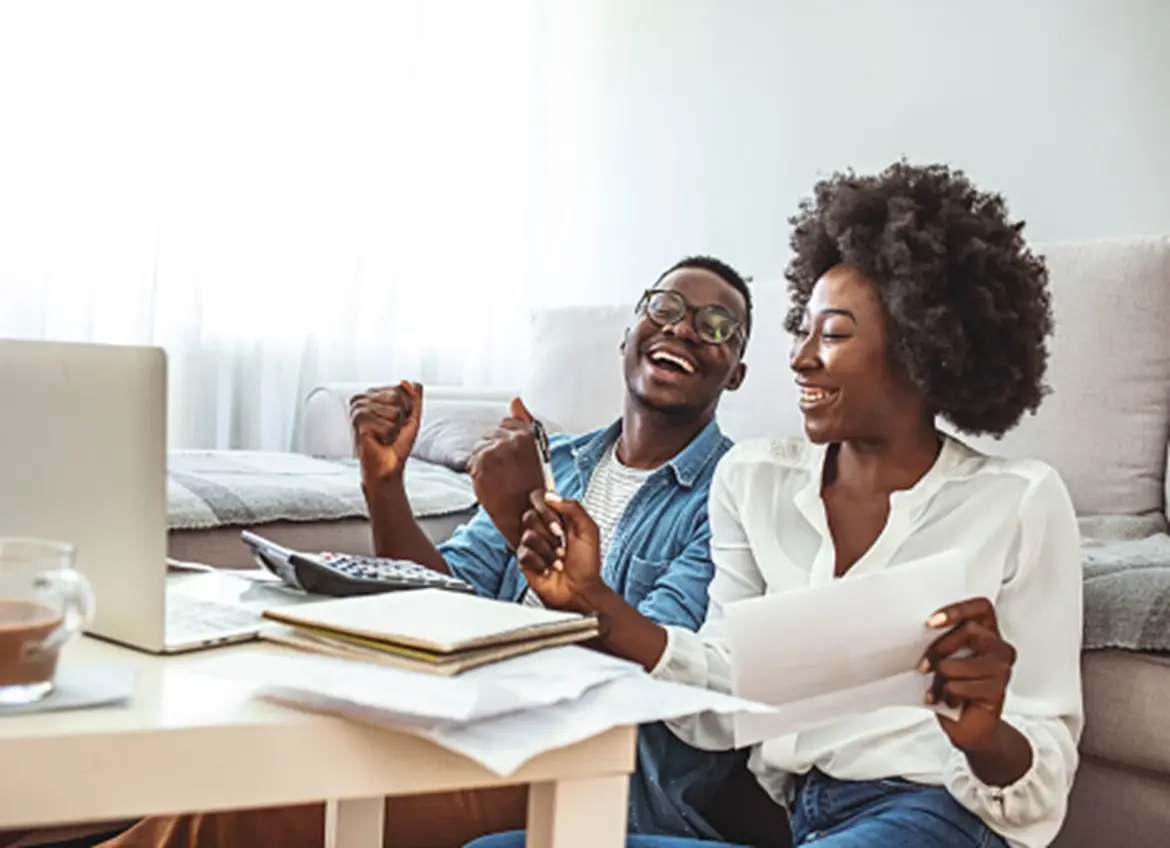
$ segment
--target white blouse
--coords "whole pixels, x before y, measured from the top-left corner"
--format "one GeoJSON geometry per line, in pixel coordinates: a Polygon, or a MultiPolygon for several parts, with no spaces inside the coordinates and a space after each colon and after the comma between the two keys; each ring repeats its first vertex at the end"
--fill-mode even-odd
{"type": "MultiPolygon", "coordinates": [[[[966,558],[971,594],[993,600],[1002,634],[1018,651],[1002,715],[1033,745],[1033,762],[1029,771],[1010,787],[991,787],[978,780],[928,708],[887,708],[762,743],[751,752],[750,766],[763,787],[780,804],[791,800],[790,776],[816,769],[841,780],[870,780],[895,777],[945,787],[1013,846],[1046,847],[1060,830],[1078,760],[1077,747],[1083,725],[1080,663],[1082,632],[1082,576],[1079,535],[1071,499],[1057,472],[1041,462],[988,457],[948,437],[933,467],[912,489],[892,494],[887,524],[873,545],[840,580],[896,566],[948,548],[959,548],[966,558]]],[[[825,584],[835,579],[835,553],[820,492],[826,447],[799,440],[757,440],[736,445],[721,459],[711,488],[710,515],[715,576],[711,585],[709,616],[699,633],[669,627],[666,651],[654,671],[655,677],[730,692],[730,662],[723,634],[723,605],[749,597],[825,584]]],[[[705,714],[671,722],[675,735],[702,750],[725,750],[734,747],[731,717],[705,714]]]]}

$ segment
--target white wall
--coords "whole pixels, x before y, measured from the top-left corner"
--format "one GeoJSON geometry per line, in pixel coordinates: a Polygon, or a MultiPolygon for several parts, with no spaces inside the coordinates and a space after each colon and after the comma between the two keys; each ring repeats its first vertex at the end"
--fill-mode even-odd
{"type": "MultiPolygon", "coordinates": [[[[899,157],[944,161],[966,170],[982,186],[1002,191],[1034,240],[1045,240],[1170,231],[1170,0],[674,0],[606,0],[606,21],[599,44],[603,76],[587,110],[601,116],[591,131],[596,172],[589,175],[590,204],[603,215],[589,224],[602,256],[580,262],[580,273],[612,277],[611,293],[620,299],[671,259],[688,252],[714,252],[756,277],[777,277],[787,259],[787,219],[818,176],[843,166],[874,170],[899,157]]],[[[577,281],[592,300],[601,294],[595,282],[577,281]]],[[[562,265],[558,273],[571,280],[574,272],[562,265]]]]}

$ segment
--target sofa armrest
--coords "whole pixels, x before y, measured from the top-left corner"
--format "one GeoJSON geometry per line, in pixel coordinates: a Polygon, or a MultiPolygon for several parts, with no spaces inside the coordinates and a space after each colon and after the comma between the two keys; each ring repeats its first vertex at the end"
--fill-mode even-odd
{"type": "MultiPolygon", "coordinates": [[[[310,391],[303,405],[301,421],[300,452],[312,456],[326,458],[347,458],[354,456],[354,446],[349,417],[349,404],[352,396],[369,389],[371,384],[363,383],[337,383],[318,386],[310,391]]],[[[506,414],[509,401],[518,393],[514,390],[466,387],[426,386],[423,426],[457,412],[469,412],[498,420],[506,414]]]]}

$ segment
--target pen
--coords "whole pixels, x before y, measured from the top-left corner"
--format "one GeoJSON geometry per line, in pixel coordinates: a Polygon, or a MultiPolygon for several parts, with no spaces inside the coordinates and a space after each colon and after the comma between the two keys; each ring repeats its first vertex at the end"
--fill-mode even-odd
{"type": "Polygon", "coordinates": [[[532,430],[538,452],[545,487],[546,491],[555,493],[556,489],[555,480],[551,467],[551,457],[547,432],[540,421],[534,420],[532,424],[532,430]]]}
{"type": "MultiPolygon", "coordinates": [[[[539,420],[534,420],[532,424],[532,430],[538,453],[545,490],[552,493],[556,493],[556,485],[551,466],[551,456],[547,431],[539,420]]],[[[558,550],[558,556],[564,556],[564,547],[567,541],[563,527],[558,521],[553,524],[551,528],[553,533],[559,538],[561,546],[558,550]]]]}

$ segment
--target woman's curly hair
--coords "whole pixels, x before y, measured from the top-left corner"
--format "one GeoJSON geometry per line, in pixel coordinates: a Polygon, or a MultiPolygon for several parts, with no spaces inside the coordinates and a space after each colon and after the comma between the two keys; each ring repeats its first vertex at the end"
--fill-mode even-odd
{"type": "Polygon", "coordinates": [[[802,202],[799,213],[791,219],[793,257],[786,272],[792,304],[786,323],[789,332],[797,331],[816,281],[839,263],[857,269],[874,281],[889,322],[891,355],[922,395],[927,408],[968,434],[1004,435],[1027,412],[1035,412],[1047,391],[1043,381],[1047,365],[1047,339],[1053,329],[1047,270],[1041,258],[1032,253],[1022,237],[1023,223],[1009,220],[1004,199],[998,194],[980,192],[962,172],[940,165],[916,166],[900,161],[873,177],[840,172],[816,184],[813,197],[802,202]]]}

